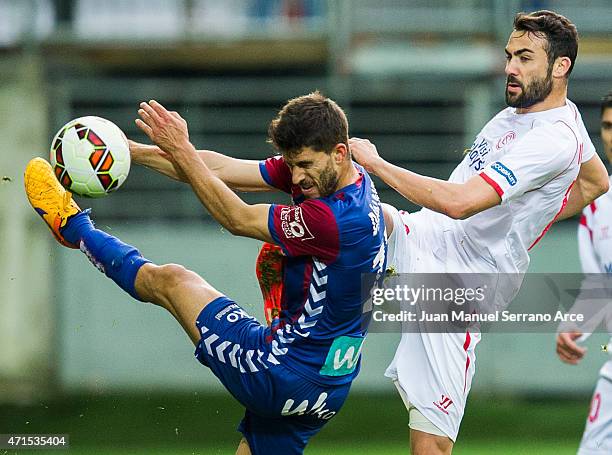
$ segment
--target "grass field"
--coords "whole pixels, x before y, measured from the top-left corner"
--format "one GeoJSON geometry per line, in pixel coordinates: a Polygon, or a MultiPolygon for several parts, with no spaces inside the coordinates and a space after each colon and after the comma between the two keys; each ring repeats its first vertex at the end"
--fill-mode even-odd
{"type": "MultiPolygon", "coordinates": [[[[541,442],[530,444],[519,442],[515,444],[472,443],[456,448],[452,454],[465,455],[564,455],[568,454],[576,455],[576,445],[562,444],[550,444],[541,442]]],[[[74,449],[64,452],[73,455],[203,455],[218,455],[234,454],[236,446],[226,446],[215,448],[182,448],[178,447],[165,449],[149,448],[116,448],[106,447],[74,449]]],[[[307,449],[305,453],[309,455],[344,455],[367,454],[394,455],[408,455],[407,445],[387,445],[379,443],[369,443],[352,446],[342,447],[335,445],[320,445],[307,449]]],[[[6,454],[27,455],[41,454],[41,450],[33,451],[6,452],[6,454]]],[[[55,450],[51,453],[58,454],[63,452],[55,450]]]]}
{"type": "MultiPolygon", "coordinates": [[[[192,394],[140,395],[79,395],[26,407],[0,406],[0,433],[66,433],[70,435],[70,455],[116,455],[233,454],[240,436],[234,430],[242,414],[240,406],[225,396],[211,395],[192,394]]],[[[571,401],[554,399],[499,399],[471,397],[454,455],[509,454],[563,455],[575,454],[586,416],[588,399],[571,401]]],[[[313,440],[305,454],[312,455],[333,455],[366,454],[395,455],[408,453],[406,413],[394,395],[372,395],[352,394],[340,414],[313,440]]],[[[18,451],[19,455],[28,453],[40,454],[44,451],[18,451]]],[[[0,455],[15,453],[0,451],[0,455]]]]}

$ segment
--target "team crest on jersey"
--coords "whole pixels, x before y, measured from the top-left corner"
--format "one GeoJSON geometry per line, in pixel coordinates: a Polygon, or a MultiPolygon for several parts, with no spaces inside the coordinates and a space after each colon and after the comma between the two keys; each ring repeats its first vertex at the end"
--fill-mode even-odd
{"type": "Polygon", "coordinates": [[[483,171],[486,163],[486,157],[491,150],[489,144],[486,139],[481,137],[477,137],[477,138],[468,152],[469,167],[475,172],[483,171]]]}
{"type": "Polygon", "coordinates": [[[513,131],[509,131],[504,134],[504,135],[500,137],[496,144],[496,149],[500,149],[504,147],[516,138],[516,133],[513,131]]]}
{"type": "Polygon", "coordinates": [[[492,169],[504,177],[508,182],[510,186],[516,185],[517,179],[513,172],[508,168],[504,165],[498,161],[491,165],[491,169],[492,169]]]}
{"type": "Polygon", "coordinates": [[[304,220],[301,207],[297,206],[291,207],[283,207],[280,212],[281,228],[284,234],[287,239],[294,238],[298,238],[302,240],[309,240],[314,238],[304,220]]]}

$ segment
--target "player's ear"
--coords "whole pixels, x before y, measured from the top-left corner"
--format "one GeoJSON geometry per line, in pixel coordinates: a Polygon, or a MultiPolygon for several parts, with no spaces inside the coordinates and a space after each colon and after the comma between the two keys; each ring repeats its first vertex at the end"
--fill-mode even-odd
{"type": "Polygon", "coordinates": [[[349,150],[346,144],[342,143],[337,143],[333,151],[335,163],[339,165],[340,164],[345,160],[346,160],[349,155],[349,150]]]}
{"type": "Polygon", "coordinates": [[[571,66],[571,60],[567,57],[558,57],[553,64],[553,77],[561,78],[566,76],[571,66]]]}

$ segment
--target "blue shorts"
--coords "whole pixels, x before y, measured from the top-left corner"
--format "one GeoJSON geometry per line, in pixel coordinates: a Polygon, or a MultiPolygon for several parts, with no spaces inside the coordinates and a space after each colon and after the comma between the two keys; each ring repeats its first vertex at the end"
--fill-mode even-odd
{"type": "Polygon", "coordinates": [[[339,411],[349,392],[350,384],[324,386],[308,380],[285,367],[273,352],[271,344],[265,340],[270,330],[247,314],[241,307],[226,297],[220,297],[208,304],[199,315],[196,325],[202,335],[194,354],[200,362],[209,367],[227,389],[246,409],[245,416],[238,428],[248,442],[253,455],[265,454],[269,455],[280,454],[287,455],[302,454],[307,442],[339,411]]]}

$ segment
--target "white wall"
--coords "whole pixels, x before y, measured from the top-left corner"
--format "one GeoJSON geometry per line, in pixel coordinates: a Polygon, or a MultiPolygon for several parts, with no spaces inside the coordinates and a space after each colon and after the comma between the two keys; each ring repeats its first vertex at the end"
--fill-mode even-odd
{"type": "Polygon", "coordinates": [[[37,58],[15,58],[1,61],[0,70],[0,401],[9,398],[16,401],[25,400],[44,392],[52,375],[53,363],[53,342],[54,322],[51,316],[49,247],[51,240],[46,228],[40,229],[40,222],[29,206],[23,188],[23,174],[26,164],[32,156],[47,154],[47,119],[46,90],[37,58]]]}

